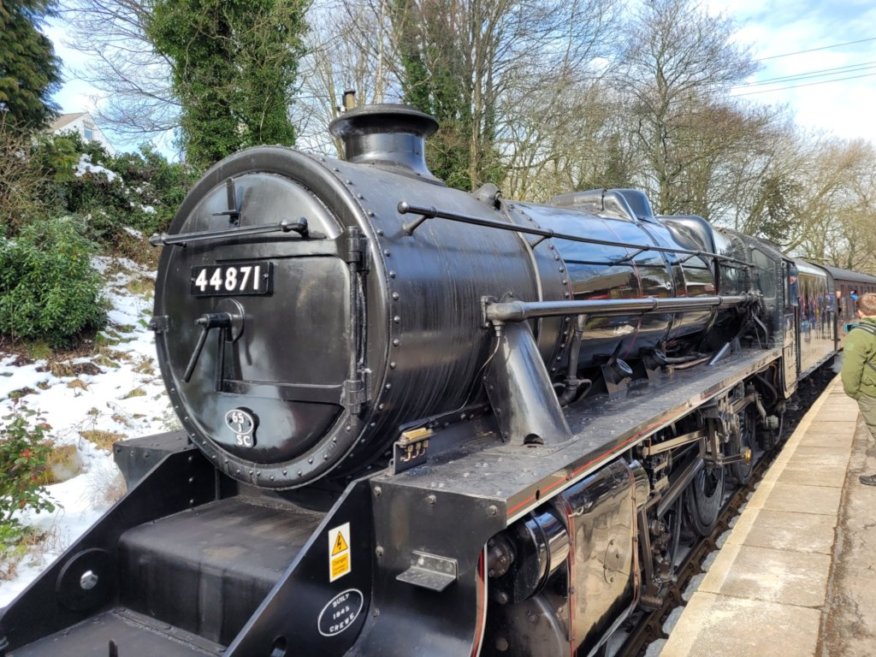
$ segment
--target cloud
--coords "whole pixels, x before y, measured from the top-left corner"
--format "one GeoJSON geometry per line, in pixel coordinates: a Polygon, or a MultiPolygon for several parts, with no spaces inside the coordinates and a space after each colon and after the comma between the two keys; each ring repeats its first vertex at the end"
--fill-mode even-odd
{"type": "Polygon", "coordinates": [[[733,92],[749,101],[777,106],[789,105],[801,127],[827,132],[846,139],[864,138],[876,142],[876,123],[872,122],[870,109],[876,101],[876,66],[863,68],[871,63],[876,64],[876,41],[848,43],[875,37],[873,27],[876,23],[876,8],[871,0],[845,0],[838,2],[827,0],[775,0],[764,2],[757,0],[708,0],[704,6],[713,14],[723,13],[736,21],[739,27],[734,37],[737,44],[750,46],[754,57],[760,60],[761,69],[733,92]],[[819,72],[844,67],[859,67],[822,76],[813,75],[819,72]]]}

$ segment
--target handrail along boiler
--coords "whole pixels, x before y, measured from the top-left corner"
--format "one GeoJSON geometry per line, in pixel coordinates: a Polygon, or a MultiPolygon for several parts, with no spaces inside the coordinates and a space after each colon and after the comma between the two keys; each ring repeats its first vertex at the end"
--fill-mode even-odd
{"type": "Polygon", "coordinates": [[[424,141],[438,126],[433,118],[403,105],[376,105],[346,112],[329,127],[345,146],[344,162],[277,146],[251,148],[215,164],[187,195],[168,232],[152,239],[163,248],[156,285],[154,328],[161,371],[184,431],[139,439],[117,446],[116,458],[129,480],[129,493],[4,611],[2,625],[7,655],[71,655],[381,656],[596,655],[634,610],[658,606],[690,536],[707,534],[717,518],[726,484],[749,477],[753,452],[775,446],[785,402],[802,376],[826,363],[839,348],[834,283],[842,273],[787,258],[770,245],[690,216],[655,216],[645,195],[633,189],[566,193],[545,204],[507,201],[489,184],[472,194],[448,188],[425,167],[424,141]]]}

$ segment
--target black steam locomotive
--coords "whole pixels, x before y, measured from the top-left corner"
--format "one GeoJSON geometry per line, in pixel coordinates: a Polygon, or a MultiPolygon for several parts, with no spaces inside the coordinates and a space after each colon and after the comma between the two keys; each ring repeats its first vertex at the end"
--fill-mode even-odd
{"type": "Polygon", "coordinates": [[[438,127],[433,118],[404,106],[379,105],[346,112],[330,128],[345,144],[347,161],[309,156],[284,147],[258,147],[236,154],[213,167],[187,196],[169,232],[153,239],[162,246],[153,322],[162,374],[184,431],[125,442],[114,455],[129,481],[129,493],[7,608],[1,621],[6,655],[69,656],[375,657],[511,655],[541,657],[596,654],[634,609],[659,606],[687,537],[710,531],[721,505],[726,480],[749,477],[753,452],[774,445],[787,399],[801,380],[838,350],[837,289],[874,290],[875,278],[794,261],[759,240],[716,228],[697,216],[655,217],[645,195],[631,189],[566,193],[543,205],[503,200],[491,185],[471,194],[447,188],[425,168],[424,139],[438,127]]]}

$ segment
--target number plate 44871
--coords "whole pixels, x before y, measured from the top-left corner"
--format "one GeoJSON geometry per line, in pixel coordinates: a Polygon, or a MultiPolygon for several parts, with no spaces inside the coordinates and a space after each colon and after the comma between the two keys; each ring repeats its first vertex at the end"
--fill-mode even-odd
{"type": "Polygon", "coordinates": [[[256,262],[242,262],[231,265],[220,265],[194,266],[191,270],[191,294],[198,296],[221,296],[264,295],[271,294],[273,289],[273,263],[257,260],[256,262]]]}

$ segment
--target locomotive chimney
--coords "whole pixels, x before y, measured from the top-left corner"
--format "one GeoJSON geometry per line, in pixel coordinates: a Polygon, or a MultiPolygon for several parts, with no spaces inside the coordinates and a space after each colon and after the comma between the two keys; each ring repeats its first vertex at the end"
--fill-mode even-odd
{"type": "Polygon", "coordinates": [[[345,112],[353,110],[356,106],[356,91],[351,89],[352,90],[345,90],[343,94],[343,108],[345,112]]]}
{"type": "Polygon", "coordinates": [[[435,118],[406,105],[396,104],[377,104],[349,110],[331,122],[329,126],[330,133],[343,141],[347,161],[362,164],[369,164],[407,175],[414,175],[430,181],[439,182],[428,169],[425,160],[425,139],[437,130],[439,124],[435,118]]]}

